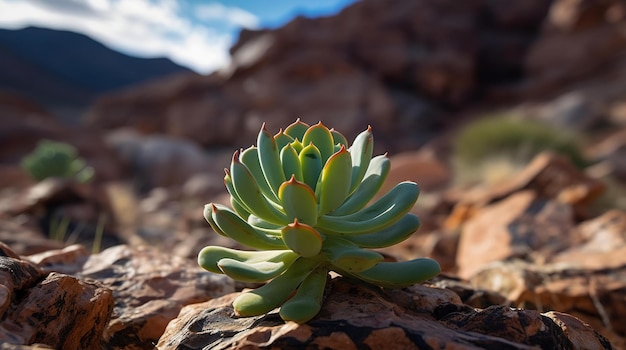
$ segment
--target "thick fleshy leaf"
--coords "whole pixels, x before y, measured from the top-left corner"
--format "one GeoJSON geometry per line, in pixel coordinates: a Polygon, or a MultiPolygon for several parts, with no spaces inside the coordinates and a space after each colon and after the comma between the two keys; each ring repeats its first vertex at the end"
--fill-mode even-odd
{"type": "Polygon", "coordinates": [[[276,195],[281,184],[286,180],[280,159],[280,150],[274,138],[266,128],[265,123],[264,123],[261,130],[258,135],[257,142],[258,152],[260,165],[263,172],[264,176],[272,191],[276,195]]]}
{"type": "Polygon", "coordinates": [[[333,211],[330,215],[338,216],[350,214],[359,210],[366,206],[376,195],[384,183],[390,171],[390,159],[385,155],[379,155],[371,160],[366,173],[362,181],[348,197],[341,206],[333,211]]]}
{"type": "Polygon", "coordinates": [[[298,288],[296,294],[282,305],[279,312],[284,321],[293,321],[301,324],[306,322],[313,318],[320,310],[325,288],[328,278],[328,270],[324,267],[318,267],[311,272],[298,288]]]}
{"type": "Polygon", "coordinates": [[[262,193],[258,185],[253,176],[245,165],[239,161],[238,154],[239,153],[235,152],[231,165],[230,175],[232,179],[233,187],[242,203],[245,205],[249,212],[267,221],[279,224],[286,222],[286,215],[273,206],[262,193]]]}
{"type": "Polygon", "coordinates": [[[215,225],[223,234],[240,243],[253,248],[260,249],[274,250],[279,249],[284,249],[285,245],[278,236],[264,234],[266,233],[261,230],[257,230],[241,218],[238,214],[226,207],[215,203],[207,204],[211,213],[211,219],[210,223],[215,225]]]}
{"type": "Polygon", "coordinates": [[[239,196],[236,191],[233,184],[231,175],[229,169],[224,169],[225,171],[224,183],[230,195],[230,201],[233,208],[242,218],[247,218],[250,214],[250,210],[239,196]]]}
{"type": "Polygon", "coordinates": [[[320,122],[312,126],[308,129],[304,135],[302,142],[305,145],[312,143],[317,147],[320,152],[322,158],[322,164],[324,164],[327,160],[334,152],[334,144],[333,137],[329,129],[320,122]]]}
{"type": "Polygon", "coordinates": [[[363,178],[367,170],[373,154],[373,136],[371,127],[368,126],[367,130],[360,133],[355,139],[352,146],[349,149],[352,160],[352,176],[350,192],[354,191],[363,178]]]}
{"type": "Polygon", "coordinates": [[[290,250],[285,249],[281,250],[253,251],[244,251],[218,246],[207,246],[200,251],[198,257],[198,264],[203,268],[211,272],[218,273],[222,273],[217,264],[221,259],[228,258],[248,263],[269,262],[280,262],[278,261],[292,262],[297,258],[296,254],[290,250]]]}
{"type": "Polygon", "coordinates": [[[294,222],[282,229],[282,237],[284,242],[287,247],[303,257],[312,257],[318,254],[321,250],[323,242],[323,239],[319,232],[312,227],[308,225],[301,223],[299,223],[297,219],[294,222]]]}
{"type": "Polygon", "coordinates": [[[352,163],[349,152],[342,146],[339,151],[331,156],[326,163],[323,168],[315,190],[319,201],[319,214],[323,215],[328,213],[340,206],[344,201],[348,195],[350,187],[351,175],[351,165],[352,163]]]}
{"type": "Polygon", "coordinates": [[[272,190],[266,179],[260,164],[259,156],[257,147],[251,146],[240,153],[240,160],[248,169],[255,179],[262,193],[269,199],[278,204],[278,197],[272,190]]]}
{"type": "Polygon", "coordinates": [[[335,148],[338,149],[337,147],[338,143],[340,145],[344,145],[345,147],[349,147],[349,145],[347,139],[344,135],[337,131],[333,128],[331,128],[330,131],[333,137],[333,141],[335,145],[335,148]]]}
{"type": "Polygon", "coordinates": [[[338,237],[334,237],[328,236],[322,250],[327,256],[333,265],[344,271],[355,272],[360,272],[371,268],[384,259],[384,257],[380,254],[371,250],[363,249],[351,242],[338,237]]]}
{"type": "Polygon", "coordinates": [[[291,178],[293,174],[298,181],[303,181],[303,175],[298,153],[290,143],[283,147],[281,151],[280,156],[284,172],[286,178],[291,178]]]}
{"type": "Polygon", "coordinates": [[[309,143],[308,145],[303,148],[299,155],[300,162],[302,169],[303,175],[303,179],[306,184],[314,190],[318,181],[323,165],[320,152],[317,148],[313,143],[309,143]]]}
{"type": "Polygon", "coordinates": [[[278,149],[280,150],[288,144],[294,141],[294,138],[284,133],[282,129],[279,130],[279,131],[274,137],[278,149]]]}
{"type": "Polygon", "coordinates": [[[290,221],[297,219],[301,222],[308,225],[313,226],[317,223],[318,212],[317,209],[318,208],[316,196],[309,186],[296,180],[293,175],[290,180],[283,183],[279,190],[279,197],[286,214],[290,221]]]}
{"type": "Polygon", "coordinates": [[[295,139],[302,141],[305,133],[310,126],[307,124],[301,121],[298,117],[297,120],[286,128],[285,129],[284,133],[290,136],[295,139]]]}

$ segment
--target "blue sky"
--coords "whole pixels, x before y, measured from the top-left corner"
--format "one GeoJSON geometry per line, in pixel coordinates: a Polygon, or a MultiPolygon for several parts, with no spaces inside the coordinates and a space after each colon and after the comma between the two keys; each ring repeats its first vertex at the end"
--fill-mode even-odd
{"type": "Polygon", "coordinates": [[[116,50],[139,57],[167,57],[180,64],[191,68],[201,73],[207,73],[229,64],[228,49],[234,42],[240,29],[244,27],[252,29],[279,27],[298,15],[313,17],[331,15],[357,0],[168,0],[0,0],[0,28],[16,29],[31,25],[78,32],[85,34],[116,50]]]}

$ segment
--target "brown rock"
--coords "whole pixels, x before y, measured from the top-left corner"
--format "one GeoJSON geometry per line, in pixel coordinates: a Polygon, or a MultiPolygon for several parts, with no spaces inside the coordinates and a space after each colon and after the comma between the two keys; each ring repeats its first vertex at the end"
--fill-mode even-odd
{"type": "Polygon", "coordinates": [[[469,278],[489,262],[514,258],[520,258],[538,262],[544,261],[557,252],[574,245],[581,240],[574,234],[571,208],[567,205],[558,202],[541,199],[532,191],[523,191],[512,195],[502,201],[486,207],[482,209],[462,227],[457,254],[458,274],[464,278],[469,278]]]}
{"type": "Polygon", "coordinates": [[[223,276],[208,273],[189,260],[173,256],[153,248],[141,247],[116,246],[90,257],[76,274],[81,277],[98,280],[101,284],[110,288],[115,299],[115,306],[111,320],[105,331],[107,346],[112,349],[140,349],[148,347],[157,342],[169,321],[175,317],[184,305],[203,301],[234,291],[233,281],[223,276]]]}
{"type": "Polygon", "coordinates": [[[592,330],[589,326],[573,316],[559,312],[551,311],[544,314],[545,316],[550,318],[559,326],[572,342],[574,349],[588,349],[607,348],[611,345],[602,338],[597,336],[596,332],[592,330]]]}
{"type": "Polygon", "coordinates": [[[25,344],[42,343],[58,348],[77,349],[82,348],[99,348],[102,341],[102,335],[110,317],[113,306],[113,299],[110,291],[93,282],[80,281],[70,276],[52,273],[35,286],[29,289],[25,298],[14,304],[7,310],[5,319],[0,325],[7,333],[7,339],[20,340],[25,344]]]}
{"type": "Polygon", "coordinates": [[[0,257],[0,332],[0,338],[10,344],[25,345],[40,343],[57,348],[79,349],[86,348],[100,349],[104,330],[109,320],[113,306],[113,299],[110,291],[94,281],[82,281],[70,276],[56,273],[46,274],[32,264],[11,256],[16,256],[5,248],[6,254],[0,257]]]}
{"type": "Polygon", "coordinates": [[[573,207],[574,214],[584,218],[591,203],[601,195],[605,188],[603,183],[584,174],[561,156],[550,153],[541,153],[533,159],[531,163],[518,174],[512,178],[488,188],[477,188],[473,190],[453,189],[446,194],[446,201],[456,204],[452,214],[445,227],[452,228],[460,226],[463,222],[477,213],[479,208],[507,197],[516,192],[526,190],[532,190],[541,198],[550,198],[573,207]]]}
{"type": "MultiPolygon", "coordinates": [[[[190,305],[182,309],[179,317],[171,322],[157,345],[158,349],[199,349],[209,347],[216,349],[299,348],[316,348],[321,345],[331,348],[362,348],[366,347],[391,349],[452,348],[493,348],[530,349],[535,347],[573,349],[572,342],[557,324],[535,311],[496,307],[477,310],[459,303],[458,296],[451,298],[454,293],[430,287],[394,291],[393,296],[379,289],[351,283],[337,277],[332,283],[332,290],[318,315],[306,324],[284,323],[276,313],[255,317],[235,318],[230,303],[239,294],[233,294],[201,304],[190,305]],[[423,293],[428,288],[433,290],[429,293],[423,293]],[[431,300],[422,304],[423,299],[431,300]],[[393,302],[398,298],[400,303],[393,302]]],[[[597,338],[594,349],[610,349],[610,344],[594,333],[574,331],[577,335],[569,334],[573,338],[579,336],[597,338]]],[[[584,340],[589,344],[594,344],[594,339],[584,340]]]]}
{"type": "Polygon", "coordinates": [[[546,310],[555,310],[568,313],[579,318],[601,332],[616,345],[624,344],[626,332],[624,316],[625,312],[623,298],[626,288],[624,281],[625,271],[622,257],[622,265],[618,267],[594,268],[582,268],[573,263],[558,263],[541,266],[520,262],[499,262],[490,264],[474,276],[471,280],[472,284],[476,287],[495,291],[505,296],[513,305],[529,309],[546,310]]]}
{"type": "Polygon", "coordinates": [[[580,245],[574,246],[567,250],[555,256],[552,261],[560,263],[567,263],[582,268],[591,270],[620,268],[626,266],[626,212],[617,210],[612,210],[594,219],[581,223],[578,227],[578,231],[583,241],[580,245]]]}

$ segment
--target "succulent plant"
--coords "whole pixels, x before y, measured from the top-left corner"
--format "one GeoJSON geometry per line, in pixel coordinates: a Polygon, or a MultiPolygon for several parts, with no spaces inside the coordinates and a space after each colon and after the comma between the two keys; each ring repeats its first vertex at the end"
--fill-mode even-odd
{"type": "Polygon", "coordinates": [[[211,202],[205,206],[204,215],[214,231],[259,251],[241,251],[218,246],[207,246],[198,255],[198,263],[208,271],[225,274],[234,279],[247,282],[270,282],[254,290],[243,293],[234,300],[233,307],[239,316],[251,316],[264,314],[280,306],[280,317],[300,323],[308,321],[319,312],[329,271],[334,271],[346,277],[360,280],[382,287],[404,287],[427,280],[440,272],[440,265],[432,259],[422,258],[401,262],[386,262],[382,254],[369,249],[388,247],[404,240],[417,230],[420,224],[419,218],[410,212],[418,197],[419,187],[413,182],[401,182],[383,196],[374,200],[390,169],[390,162],[386,154],[373,157],[373,135],[370,127],[358,135],[350,147],[342,134],[320,123],[310,126],[298,120],[274,136],[270,133],[264,124],[258,136],[257,145],[234,152],[230,169],[226,169],[225,184],[230,194],[231,208],[211,202]]]}
{"type": "Polygon", "coordinates": [[[79,157],[76,149],[71,145],[66,143],[47,140],[43,140],[38,143],[36,148],[22,160],[21,164],[24,170],[33,178],[38,181],[51,177],[71,178],[81,182],[87,182],[93,177],[94,173],[93,168],[87,166],[85,161],[79,157]]]}

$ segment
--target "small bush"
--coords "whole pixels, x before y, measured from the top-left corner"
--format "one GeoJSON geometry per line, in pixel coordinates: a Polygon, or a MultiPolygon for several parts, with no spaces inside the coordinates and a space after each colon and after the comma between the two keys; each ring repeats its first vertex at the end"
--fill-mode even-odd
{"type": "Polygon", "coordinates": [[[561,130],[547,124],[536,121],[516,118],[505,115],[476,120],[461,130],[454,143],[454,163],[461,182],[471,182],[482,181],[493,182],[509,176],[516,171],[524,167],[538,154],[545,151],[549,151],[560,154],[568,158],[575,166],[582,168],[587,165],[575,136],[567,130],[561,130]]]}
{"type": "Polygon", "coordinates": [[[81,182],[87,182],[93,177],[94,173],[93,168],[87,166],[84,160],[78,157],[77,150],[71,145],[66,143],[47,140],[44,140],[39,142],[35,150],[24,158],[21,163],[26,172],[35,180],[40,181],[50,177],[71,178],[81,182]]]}

